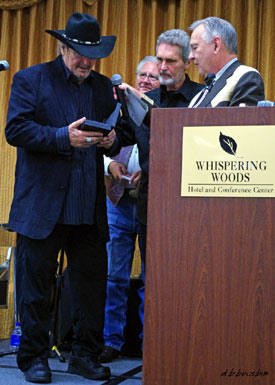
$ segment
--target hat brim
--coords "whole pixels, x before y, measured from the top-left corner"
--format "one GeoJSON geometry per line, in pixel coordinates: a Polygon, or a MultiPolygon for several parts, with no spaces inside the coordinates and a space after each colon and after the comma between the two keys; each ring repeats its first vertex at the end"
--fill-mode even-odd
{"type": "Polygon", "coordinates": [[[71,41],[66,38],[63,34],[65,34],[65,30],[46,30],[46,32],[61,41],[68,46],[81,55],[89,58],[94,59],[104,58],[110,55],[114,47],[116,40],[116,36],[113,35],[109,36],[101,36],[101,40],[99,44],[93,45],[77,43],[71,41]]]}

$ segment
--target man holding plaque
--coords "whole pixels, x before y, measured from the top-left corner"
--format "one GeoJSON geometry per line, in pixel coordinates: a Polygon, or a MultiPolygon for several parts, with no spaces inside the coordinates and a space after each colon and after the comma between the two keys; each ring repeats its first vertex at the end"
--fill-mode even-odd
{"type": "Polygon", "coordinates": [[[24,372],[26,381],[36,383],[51,383],[51,374],[48,364],[49,350],[50,304],[51,287],[57,267],[57,257],[61,248],[66,252],[70,282],[74,335],[68,372],[93,380],[104,380],[110,378],[110,370],[97,362],[104,345],[103,334],[107,271],[106,243],[109,239],[107,220],[104,176],[103,153],[110,154],[107,150],[113,143],[115,136],[114,129],[104,137],[102,132],[81,130],[86,119],[102,122],[115,110],[116,103],[113,97],[112,83],[109,79],[93,70],[96,60],[110,55],[115,45],[116,36],[101,36],[99,24],[93,16],[76,12],[71,15],[64,30],[46,31],[61,42],[60,54],[54,61],[36,65],[18,72],[14,76],[9,105],[6,129],[6,137],[9,144],[17,148],[17,158],[14,195],[9,221],[9,228],[17,233],[16,258],[19,313],[23,332],[17,358],[18,367],[24,372]]]}

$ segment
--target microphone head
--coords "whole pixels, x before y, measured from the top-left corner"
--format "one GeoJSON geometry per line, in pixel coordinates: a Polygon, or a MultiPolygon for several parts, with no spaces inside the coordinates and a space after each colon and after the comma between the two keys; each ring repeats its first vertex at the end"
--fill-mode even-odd
{"type": "Polygon", "coordinates": [[[3,70],[8,70],[9,66],[9,63],[5,60],[1,60],[0,62],[0,66],[3,66],[3,70]]]}
{"type": "Polygon", "coordinates": [[[210,85],[213,81],[215,77],[215,74],[214,73],[210,73],[204,78],[204,82],[208,85],[210,85]]]}
{"type": "Polygon", "coordinates": [[[115,74],[111,77],[111,81],[113,85],[113,86],[117,86],[121,84],[122,82],[122,78],[119,74],[115,74]]]}
{"type": "Polygon", "coordinates": [[[262,107],[266,107],[275,106],[275,102],[274,102],[267,100],[261,100],[263,101],[258,101],[257,106],[262,107]]]}

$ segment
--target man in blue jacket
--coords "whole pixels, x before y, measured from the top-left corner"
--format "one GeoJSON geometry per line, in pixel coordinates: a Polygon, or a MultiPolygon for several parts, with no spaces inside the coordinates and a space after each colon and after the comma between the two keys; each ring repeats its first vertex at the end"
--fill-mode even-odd
{"type": "Polygon", "coordinates": [[[60,54],[54,61],[37,65],[16,73],[13,80],[7,118],[6,137],[9,144],[17,148],[17,158],[14,193],[9,222],[9,228],[17,233],[16,253],[18,306],[22,330],[22,338],[17,357],[18,366],[24,373],[26,381],[38,383],[51,383],[51,373],[48,365],[49,347],[50,311],[49,306],[52,281],[57,268],[57,257],[60,250],[64,249],[67,257],[72,299],[74,330],[74,337],[68,371],[95,380],[108,379],[111,371],[97,362],[104,344],[103,333],[107,270],[106,242],[109,238],[106,213],[106,199],[104,183],[103,153],[109,154],[108,149],[113,143],[115,136],[113,129],[104,139],[101,132],[86,132],[80,129],[86,118],[103,122],[115,109],[111,80],[92,70],[97,59],[107,57],[114,48],[116,36],[101,36],[99,23],[89,14],[73,13],[68,20],[65,30],[57,31],[50,30],[46,31],[60,41],[60,54]]]}

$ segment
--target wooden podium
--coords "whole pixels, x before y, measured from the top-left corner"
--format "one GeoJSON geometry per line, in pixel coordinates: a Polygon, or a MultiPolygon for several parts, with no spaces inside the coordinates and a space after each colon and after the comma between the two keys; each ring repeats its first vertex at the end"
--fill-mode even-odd
{"type": "Polygon", "coordinates": [[[151,129],[146,276],[146,288],[143,363],[143,385],[275,385],[275,380],[275,220],[275,198],[181,197],[182,135],[184,126],[275,125],[275,107],[240,107],[235,108],[160,109],[153,111],[151,129]]]}

